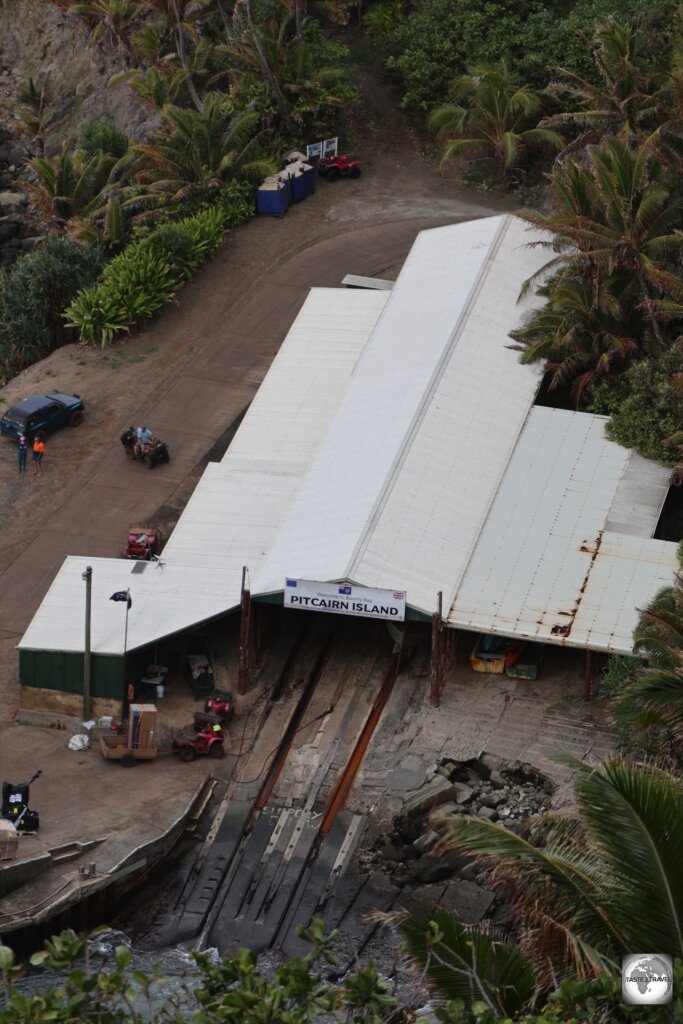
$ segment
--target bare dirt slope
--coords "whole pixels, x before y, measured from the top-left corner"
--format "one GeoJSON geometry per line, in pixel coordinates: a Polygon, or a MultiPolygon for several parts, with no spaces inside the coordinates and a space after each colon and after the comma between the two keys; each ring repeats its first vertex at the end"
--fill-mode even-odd
{"type": "Polygon", "coordinates": [[[43,478],[17,475],[15,444],[2,440],[0,447],[0,720],[10,720],[17,710],[16,644],[55,574],[55,537],[49,532],[57,516],[71,517],[68,553],[117,555],[111,537],[123,537],[131,519],[165,509],[171,525],[209,458],[218,458],[230,435],[230,424],[250,401],[308,289],[312,285],[338,285],[346,272],[395,277],[417,231],[434,223],[490,215],[511,207],[508,198],[467,192],[437,176],[434,162],[421,152],[411,130],[374,77],[361,70],[361,83],[369,98],[361,112],[353,115],[347,134],[365,162],[362,179],[329,184],[321,179],[316,194],[290,210],[284,219],[259,218],[233,233],[211,263],[178,295],[178,301],[141,334],[103,351],[68,345],[23,373],[0,391],[0,408],[30,393],[57,388],[82,393],[87,403],[86,423],[77,429],[65,429],[48,440],[43,478]],[[125,425],[144,421],[172,438],[175,459],[143,480],[144,468],[125,464],[126,471],[140,471],[119,481],[131,500],[121,508],[121,491],[109,505],[102,473],[111,460],[123,460],[117,436],[125,425]],[[226,359],[226,413],[222,421],[183,423],[190,403],[201,406],[201,391],[189,388],[193,366],[204,361],[207,366],[226,359]],[[165,428],[149,414],[170,394],[175,417],[164,407],[165,428]],[[274,280],[286,281],[289,262],[298,278],[274,290],[274,280]],[[254,357],[251,368],[246,340],[251,339],[254,357]],[[403,234],[395,230],[397,223],[406,225],[403,234]],[[95,542],[106,533],[106,546],[95,542]]]}

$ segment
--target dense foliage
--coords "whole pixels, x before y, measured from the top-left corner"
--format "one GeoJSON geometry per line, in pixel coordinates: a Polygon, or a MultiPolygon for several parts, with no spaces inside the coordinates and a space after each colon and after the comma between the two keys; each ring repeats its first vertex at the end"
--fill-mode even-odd
{"type": "Polygon", "coordinates": [[[90,285],[96,280],[104,262],[104,251],[98,246],[79,246],[65,238],[51,237],[46,244],[23,257],[8,271],[0,272],[0,378],[6,380],[72,338],[62,315],[63,310],[81,289],[90,285]]]}
{"type": "Polygon", "coordinates": [[[609,14],[625,22],[641,13],[656,19],[657,46],[653,53],[660,59],[675,37],[676,2],[669,0],[653,4],[643,0],[580,0],[570,3],[560,0],[545,3],[540,0],[502,0],[493,4],[488,0],[431,0],[398,4],[387,0],[372,4],[367,17],[370,29],[386,57],[386,66],[401,82],[404,106],[428,109],[449,99],[450,84],[470,66],[505,60],[521,80],[537,88],[544,88],[553,77],[553,69],[562,65],[581,75],[592,76],[593,68],[590,56],[578,33],[592,34],[596,20],[609,14]]]}
{"type": "Polygon", "coordinates": [[[145,323],[173,298],[177,291],[216,250],[222,243],[225,232],[246,220],[253,214],[253,205],[243,187],[234,184],[227,187],[222,200],[183,220],[163,225],[131,242],[126,249],[107,264],[97,284],[81,290],[66,310],[65,317],[68,324],[78,329],[81,340],[87,343],[106,345],[119,335],[145,323]]]}

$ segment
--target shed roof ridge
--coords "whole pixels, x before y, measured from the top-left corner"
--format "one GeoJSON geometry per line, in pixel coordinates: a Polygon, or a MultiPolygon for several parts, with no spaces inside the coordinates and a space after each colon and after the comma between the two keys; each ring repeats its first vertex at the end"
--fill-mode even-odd
{"type": "Polygon", "coordinates": [[[515,218],[514,214],[505,214],[489,246],[489,252],[460,312],[449,339],[418,404],[410,425],[394,460],[381,486],[374,506],[346,567],[345,578],[351,579],[351,574],[358,570],[360,562],[369,542],[371,535],[392,492],[400,472],[420,428],[435,392],[457,347],[473,306],[489,274],[506,234],[515,218]]]}

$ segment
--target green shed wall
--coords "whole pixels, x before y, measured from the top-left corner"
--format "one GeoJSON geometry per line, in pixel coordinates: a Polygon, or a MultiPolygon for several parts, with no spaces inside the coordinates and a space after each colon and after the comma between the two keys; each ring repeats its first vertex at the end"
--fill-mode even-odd
{"type": "MultiPolygon", "coordinates": [[[[74,652],[53,652],[22,650],[19,653],[19,678],[22,685],[73,693],[83,693],[83,654],[74,652]]],[[[94,697],[121,699],[123,692],[123,658],[93,654],[91,658],[91,692],[94,697]]]]}

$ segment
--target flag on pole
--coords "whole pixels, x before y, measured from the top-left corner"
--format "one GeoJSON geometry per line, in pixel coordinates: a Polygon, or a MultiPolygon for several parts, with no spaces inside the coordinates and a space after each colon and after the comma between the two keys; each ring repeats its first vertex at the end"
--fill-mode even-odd
{"type": "Polygon", "coordinates": [[[132,600],[129,591],[119,591],[111,595],[110,600],[117,601],[123,601],[127,602],[127,608],[130,609],[132,605],[132,600]]]}

